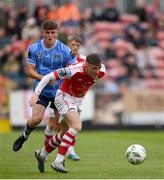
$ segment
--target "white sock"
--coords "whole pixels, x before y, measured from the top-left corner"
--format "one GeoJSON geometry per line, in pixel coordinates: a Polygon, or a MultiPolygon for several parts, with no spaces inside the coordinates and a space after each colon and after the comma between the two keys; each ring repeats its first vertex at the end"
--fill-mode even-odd
{"type": "Polygon", "coordinates": [[[50,129],[48,125],[47,125],[45,129],[45,134],[48,135],[53,135],[54,133],[54,131],[50,129]]]}
{"type": "Polygon", "coordinates": [[[45,148],[44,147],[41,151],[40,156],[45,159],[47,158],[45,157],[47,157],[49,153],[47,152],[45,148]]]}

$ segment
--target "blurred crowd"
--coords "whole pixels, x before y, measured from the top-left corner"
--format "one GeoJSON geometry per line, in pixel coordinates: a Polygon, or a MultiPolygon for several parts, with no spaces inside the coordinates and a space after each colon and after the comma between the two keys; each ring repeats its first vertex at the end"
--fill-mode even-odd
{"type": "Polygon", "coordinates": [[[32,15],[29,16],[29,10],[27,6],[23,5],[17,8],[11,3],[6,3],[0,6],[0,76],[7,78],[12,81],[13,89],[27,89],[32,88],[33,80],[26,77],[25,70],[25,65],[26,61],[24,58],[26,51],[29,45],[41,37],[41,31],[40,26],[44,20],[49,19],[57,21],[59,26],[59,39],[65,43],[67,43],[67,36],[74,34],[79,35],[82,39],[82,45],[80,49],[80,54],[86,55],[92,52],[99,53],[102,57],[107,70],[107,75],[103,82],[99,83],[96,87],[97,92],[108,94],[116,94],[120,91],[124,91],[125,88],[164,88],[164,70],[164,13],[160,9],[160,0],[155,0],[150,4],[145,4],[145,0],[136,0],[134,7],[131,12],[125,13],[120,13],[115,0],[106,0],[104,4],[100,1],[95,1],[94,7],[88,7],[83,10],[80,10],[80,2],[75,4],[72,0],[68,0],[63,4],[58,6],[54,3],[50,6],[38,0],[35,5],[32,15]]]}

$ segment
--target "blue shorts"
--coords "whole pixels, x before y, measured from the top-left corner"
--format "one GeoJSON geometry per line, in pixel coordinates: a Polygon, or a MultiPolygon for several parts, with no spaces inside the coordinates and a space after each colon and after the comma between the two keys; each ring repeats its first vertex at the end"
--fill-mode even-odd
{"type": "Polygon", "coordinates": [[[50,102],[50,107],[55,110],[57,110],[57,109],[54,103],[54,98],[50,98],[45,96],[41,94],[40,94],[36,103],[37,104],[39,104],[45,107],[46,108],[49,104],[50,102]]]}

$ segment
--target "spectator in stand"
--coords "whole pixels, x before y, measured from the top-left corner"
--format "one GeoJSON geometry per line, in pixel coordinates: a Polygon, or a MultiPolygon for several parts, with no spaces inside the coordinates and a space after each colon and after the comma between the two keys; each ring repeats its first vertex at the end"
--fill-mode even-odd
{"type": "Polygon", "coordinates": [[[128,53],[130,54],[126,54],[126,57],[125,55],[123,59],[124,63],[124,64],[127,68],[128,73],[128,77],[131,78],[133,76],[139,75],[137,76],[141,78],[141,75],[137,66],[137,61],[136,63],[137,60],[134,54],[128,53]]]}
{"type": "Polygon", "coordinates": [[[136,48],[141,48],[146,43],[145,41],[144,34],[142,32],[141,25],[139,20],[137,17],[136,22],[133,23],[128,25],[125,30],[126,37],[128,41],[132,43],[136,48]]]}
{"type": "Polygon", "coordinates": [[[148,22],[150,22],[150,23],[152,26],[154,30],[154,31],[158,31],[159,26],[158,28],[159,16],[160,12],[158,3],[156,2],[158,1],[154,1],[154,3],[150,4],[147,5],[146,10],[148,22]]]}
{"type": "Polygon", "coordinates": [[[67,0],[65,4],[60,7],[58,11],[58,18],[60,22],[64,25],[69,26],[74,26],[78,25],[78,24],[80,20],[80,13],[78,7],[77,7],[73,4],[72,0],[67,0]]]}
{"type": "Polygon", "coordinates": [[[156,67],[157,63],[154,55],[150,47],[146,45],[144,45],[144,46],[136,51],[137,65],[141,73],[144,78],[149,78],[156,77],[156,72],[157,74],[156,69],[157,71],[156,67]]]}
{"type": "Polygon", "coordinates": [[[18,8],[17,12],[18,10],[17,19],[17,23],[20,30],[19,35],[19,37],[21,37],[21,33],[22,29],[23,28],[26,21],[26,19],[28,15],[28,7],[26,5],[22,5],[18,8]]]}
{"type": "Polygon", "coordinates": [[[9,18],[7,22],[6,21],[5,31],[7,36],[13,36],[18,34],[18,29],[16,21],[14,18],[9,18]]]}
{"type": "Polygon", "coordinates": [[[102,16],[101,20],[104,21],[114,22],[118,22],[119,20],[119,13],[116,6],[116,1],[114,0],[107,0],[105,7],[105,8],[102,12],[102,16]]]}
{"type": "Polygon", "coordinates": [[[38,26],[35,18],[33,17],[29,17],[31,18],[27,19],[26,23],[22,30],[22,39],[32,40],[34,42],[40,38],[41,34],[41,32],[39,26],[38,26]]]}
{"type": "Polygon", "coordinates": [[[25,20],[26,20],[26,19],[28,15],[28,7],[25,5],[21,5],[18,9],[18,17],[17,17],[19,24],[23,25],[25,20]]]}
{"type": "Polygon", "coordinates": [[[107,42],[104,43],[103,54],[105,61],[109,61],[108,60],[116,58],[116,52],[113,46],[113,43],[107,42]]]}
{"type": "Polygon", "coordinates": [[[93,8],[90,19],[91,22],[100,21],[101,21],[102,17],[102,8],[103,10],[102,3],[100,2],[96,2],[93,8]]]}
{"type": "Polygon", "coordinates": [[[13,54],[9,54],[7,58],[7,62],[4,65],[2,71],[3,75],[12,81],[13,85],[12,84],[13,89],[16,89],[24,87],[22,86],[23,84],[24,83],[22,74],[20,73],[21,71],[21,64],[19,62],[18,57],[14,56],[13,54]]]}
{"type": "Polygon", "coordinates": [[[145,5],[146,7],[145,2],[144,0],[137,0],[136,3],[136,5],[133,11],[132,12],[132,13],[136,14],[141,22],[145,22],[146,20],[146,12],[145,5]]]}
{"type": "Polygon", "coordinates": [[[11,88],[11,84],[12,85],[10,80],[4,76],[1,75],[1,72],[0,75],[0,90],[1,94],[0,99],[0,112],[1,118],[4,118],[5,119],[9,117],[9,93],[11,88]]]}
{"type": "Polygon", "coordinates": [[[0,60],[1,58],[0,62],[0,66],[1,64],[0,69],[1,71],[0,72],[3,74],[1,75],[5,75],[3,73],[3,69],[5,65],[8,60],[8,56],[11,52],[11,45],[6,45],[2,50],[1,48],[0,60]]]}
{"type": "Polygon", "coordinates": [[[143,24],[141,25],[145,27],[142,27],[143,31],[144,29],[144,34],[145,42],[147,46],[158,46],[159,43],[157,38],[156,35],[156,34],[151,26],[151,24],[146,22],[143,24]]]}
{"type": "Polygon", "coordinates": [[[39,26],[41,26],[41,24],[44,23],[42,22],[46,20],[48,11],[49,11],[49,9],[48,5],[44,4],[45,3],[41,0],[38,0],[37,3],[38,3],[35,8],[34,12],[34,16],[36,19],[39,26]]]}
{"type": "Polygon", "coordinates": [[[57,20],[58,18],[58,8],[55,4],[52,4],[51,8],[50,6],[50,10],[47,15],[47,19],[52,20],[57,20]]]}
{"type": "Polygon", "coordinates": [[[158,26],[159,30],[163,31],[164,29],[164,13],[160,13],[159,15],[158,26]]]}
{"type": "Polygon", "coordinates": [[[4,28],[0,28],[0,49],[5,47],[7,45],[11,43],[11,38],[9,36],[5,36],[5,29],[4,28]]]}

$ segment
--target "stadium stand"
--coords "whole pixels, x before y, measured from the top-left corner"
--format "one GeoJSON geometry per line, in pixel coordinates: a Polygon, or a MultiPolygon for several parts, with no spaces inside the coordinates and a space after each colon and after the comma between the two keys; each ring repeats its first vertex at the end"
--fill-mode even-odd
{"type": "MultiPolygon", "coordinates": [[[[80,1],[69,1],[65,4],[61,4],[61,2],[51,1],[51,5],[46,3],[46,1],[38,0],[36,4],[34,3],[33,11],[29,10],[27,1],[22,1],[23,3],[14,4],[15,1],[5,1],[5,3],[0,3],[1,16],[0,21],[0,76],[5,77],[12,81],[13,84],[12,89],[30,89],[32,86],[32,80],[26,77],[25,70],[25,61],[24,56],[29,45],[39,38],[40,38],[40,24],[47,18],[56,20],[58,22],[60,29],[59,37],[62,39],[71,34],[78,34],[82,39],[81,53],[85,55],[91,52],[99,53],[103,57],[109,76],[103,82],[107,84],[115,84],[116,88],[116,93],[120,94],[119,88],[125,81],[127,88],[131,88],[131,83],[133,79],[137,80],[139,86],[144,83],[146,88],[162,88],[164,85],[163,81],[164,75],[164,55],[163,51],[164,47],[164,15],[158,3],[154,1],[148,2],[145,4],[137,4],[138,1],[133,1],[134,5],[132,12],[121,12],[117,5],[118,2],[114,0],[108,0],[103,3],[100,1],[89,1],[89,7],[86,1],[87,8],[81,8],[80,1]],[[68,7],[71,9],[68,14],[64,9],[68,7]],[[64,15],[61,19],[62,12],[64,15]],[[40,6],[38,2],[42,2],[40,6]]],[[[108,92],[108,88],[105,90],[108,92]]]]}

